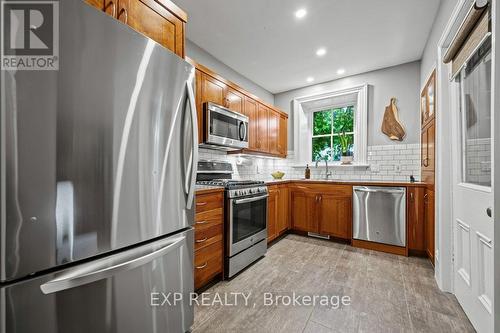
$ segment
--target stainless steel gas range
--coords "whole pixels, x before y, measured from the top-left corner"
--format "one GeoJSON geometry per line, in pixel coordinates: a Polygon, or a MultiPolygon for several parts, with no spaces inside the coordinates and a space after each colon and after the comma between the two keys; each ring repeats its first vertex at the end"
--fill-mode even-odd
{"type": "Polygon", "coordinates": [[[225,277],[230,278],[261,257],[265,255],[267,248],[267,224],[268,190],[263,181],[232,180],[233,169],[231,164],[226,162],[206,161],[198,161],[198,170],[197,184],[202,185],[221,186],[225,187],[225,277]]]}

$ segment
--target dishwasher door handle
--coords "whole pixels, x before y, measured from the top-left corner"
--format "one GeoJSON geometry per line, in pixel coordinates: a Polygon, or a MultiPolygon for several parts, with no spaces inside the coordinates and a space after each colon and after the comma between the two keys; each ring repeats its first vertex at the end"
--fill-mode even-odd
{"type": "Polygon", "coordinates": [[[404,189],[399,190],[387,189],[371,189],[365,188],[367,189],[356,188],[355,191],[357,192],[376,193],[385,193],[396,194],[400,194],[405,192],[404,189]]]}

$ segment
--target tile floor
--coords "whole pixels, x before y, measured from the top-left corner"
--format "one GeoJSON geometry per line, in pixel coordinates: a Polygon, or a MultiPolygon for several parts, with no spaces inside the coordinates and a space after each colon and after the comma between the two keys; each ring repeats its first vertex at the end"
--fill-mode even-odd
{"type": "Polygon", "coordinates": [[[220,282],[206,291],[209,300],[214,300],[214,292],[222,296],[234,292],[252,293],[246,306],[241,296],[238,306],[225,306],[219,305],[195,307],[195,321],[192,332],[319,332],[475,332],[453,295],[440,292],[435,282],[431,265],[424,259],[412,257],[408,258],[355,248],[327,241],[293,235],[289,235],[270,248],[266,256],[230,281],[220,282]],[[279,305],[264,306],[265,293],[269,291],[273,295],[293,295],[294,290],[300,296],[309,295],[350,296],[351,304],[342,306],[336,309],[323,304],[291,306],[279,305]]]}

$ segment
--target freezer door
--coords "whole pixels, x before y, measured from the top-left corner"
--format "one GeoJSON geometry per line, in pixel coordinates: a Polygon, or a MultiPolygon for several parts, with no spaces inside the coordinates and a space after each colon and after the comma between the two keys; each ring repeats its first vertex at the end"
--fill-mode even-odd
{"type": "Polygon", "coordinates": [[[4,287],[0,289],[1,320],[0,331],[12,333],[80,333],[97,332],[101,333],[174,332],[187,332],[193,323],[193,311],[189,301],[193,286],[193,229],[150,244],[73,267],[58,273],[47,275],[4,287]],[[165,298],[170,292],[169,300],[165,303],[165,298]]]}
{"type": "Polygon", "coordinates": [[[0,263],[1,281],[8,281],[63,264],[90,257],[175,232],[192,225],[194,217],[193,204],[197,154],[197,135],[196,114],[192,83],[195,71],[191,65],[153,41],[135,32],[125,25],[79,0],[60,1],[60,71],[2,71],[1,148],[1,194],[0,263]]]}

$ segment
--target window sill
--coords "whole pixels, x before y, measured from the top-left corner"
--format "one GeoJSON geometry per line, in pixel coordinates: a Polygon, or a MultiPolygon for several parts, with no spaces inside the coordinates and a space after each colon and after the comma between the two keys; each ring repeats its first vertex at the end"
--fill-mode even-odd
{"type": "MultiPolygon", "coordinates": [[[[370,166],[370,164],[364,163],[358,163],[354,162],[351,164],[342,164],[339,162],[335,162],[330,164],[328,164],[328,168],[337,169],[368,169],[370,166]]],[[[292,165],[292,168],[305,168],[307,164],[308,165],[309,165],[311,169],[325,169],[326,167],[325,163],[323,162],[316,167],[314,162],[311,163],[305,163],[294,165],[292,165]]]]}

